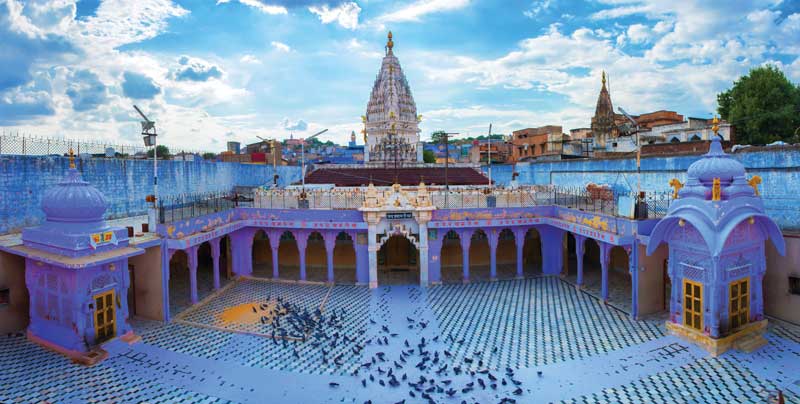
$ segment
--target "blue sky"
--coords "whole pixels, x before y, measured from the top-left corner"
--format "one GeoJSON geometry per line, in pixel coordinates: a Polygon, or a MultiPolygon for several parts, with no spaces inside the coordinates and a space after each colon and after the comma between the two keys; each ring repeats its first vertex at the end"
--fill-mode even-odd
{"type": "Polygon", "coordinates": [[[261,137],[301,137],[323,128],[331,129],[324,138],[343,143],[360,125],[372,84],[379,68],[388,29],[394,32],[395,51],[409,80],[422,122],[423,139],[438,128],[476,136],[485,133],[490,122],[498,133],[555,123],[567,129],[588,126],[595,105],[602,69],[609,73],[612,101],[633,114],[667,108],[688,116],[708,117],[716,108],[716,94],[751,68],[767,63],[777,64],[795,82],[800,82],[800,1],[760,0],[744,2],[689,0],[496,1],[482,0],[333,1],[297,0],[0,0],[0,128],[36,135],[139,143],[137,116],[130,105],[137,104],[156,121],[164,142],[176,148],[220,150],[228,140],[251,142],[261,137]]]}

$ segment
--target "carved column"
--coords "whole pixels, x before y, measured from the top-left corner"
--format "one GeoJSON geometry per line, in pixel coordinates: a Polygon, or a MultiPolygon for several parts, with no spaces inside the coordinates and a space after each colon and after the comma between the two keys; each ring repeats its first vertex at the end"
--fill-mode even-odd
{"type": "Polygon", "coordinates": [[[429,283],[437,283],[441,282],[441,262],[442,240],[440,236],[435,239],[429,240],[429,283]]]}
{"type": "Polygon", "coordinates": [[[604,303],[608,301],[609,287],[609,275],[608,275],[610,259],[610,250],[612,246],[604,242],[599,242],[601,252],[600,250],[601,274],[602,274],[601,281],[601,297],[604,303]]]}
{"type": "Polygon", "coordinates": [[[220,260],[220,238],[210,240],[211,251],[213,264],[213,284],[214,290],[218,290],[220,287],[220,278],[219,274],[220,260]]]}
{"type": "Polygon", "coordinates": [[[469,282],[469,257],[472,231],[464,231],[459,234],[459,236],[462,249],[462,268],[463,274],[462,276],[463,282],[469,282]]]}
{"type": "Polygon", "coordinates": [[[323,235],[324,237],[324,242],[326,250],[327,262],[327,281],[330,283],[334,282],[334,267],[333,263],[334,255],[334,251],[336,242],[337,232],[327,232],[323,235]]]}
{"type": "Polygon", "coordinates": [[[368,223],[368,247],[369,269],[369,288],[375,288],[378,286],[377,271],[377,255],[379,248],[376,241],[377,231],[377,223],[368,223]]]}
{"type": "Polygon", "coordinates": [[[527,228],[517,229],[514,230],[516,249],[516,277],[521,279],[524,275],[524,266],[523,268],[524,260],[524,250],[525,238],[527,234],[527,228]]]}
{"type": "Polygon", "coordinates": [[[420,285],[424,287],[429,285],[429,263],[428,259],[429,253],[428,232],[427,227],[427,221],[421,220],[419,223],[419,241],[420,247],[419,249],[420,257],[419,261],[420,265],[420,285]]]}
{"type": "Polygon", "coordinates": [[[198,259],[197,255],[198,249],[195,245],[185,250],[188,258],[189,271],[190,277],[190,300],[192,304],[196,304],[198,301],[197,278],[197,273],[198,259]]]}
{"type": "Polygon", "coordinates": [[[308,233],[304,232],[296,232],[295,237],[299,255],[300,273],[300,280],[305,282],[306,278],[306,249],[308,241],[308,233]]]}
{"type": "Polygon", "coordinates": [[[368,244],[359,244],[359,240],[358,233],[351,233],[354,245],[356,257],[356,281],[360,284],[369,284],[369,261],[368,244]]]}
{"type": "Polygon", "coordinates": [[[631,318],[634,320],[638,319],[638,305],[639,295],[638,291],[639,273],[639,243],[634,239],[634,243],[628,251],[629,265],[629,272],[631,279],[631,300],[632,298],[631,307],[631,318]]]}
{"type": "Polygon", "coordinates": [[[582,287],[584,283],[584,263],[585,243],[586,237],[578,235],[574,235],[575,243],[576,256],[577,278],[576,283],[578,287],[582,287]]]}
{"type": "Polygon", "coordinates": [[[272,264],[272,275],[273,279],[279,279],[280,276],[279,271],[279,249],[281,238],[282,232],[272,232],[268,235],[270,243],[272,264]]]}
{"type": "MultiPolygon", "coordinates": [[[[709,333],[712,338],[717,338],[721,337],[720,330],[721,304],[720,281],[721,277],[719,273],[720,267],[720,257],[717,255],[711,257],[712,267],[706,278],[705,288],[708,292],[708,300],[703,299],[704,305],[711,309],[707,312],[707,317],[704,323],[709,329],[709,333]]],[[[721,296],[727,296],[726,293],[721,296]]]]}
{"type": "Polygon", "coordinates": [[[487,235],[489,243],[490,251],[490,280],[497,280],[497,248],[499,241],[499,234],[498,229],[494,228],[489,230],[487,235]]]}

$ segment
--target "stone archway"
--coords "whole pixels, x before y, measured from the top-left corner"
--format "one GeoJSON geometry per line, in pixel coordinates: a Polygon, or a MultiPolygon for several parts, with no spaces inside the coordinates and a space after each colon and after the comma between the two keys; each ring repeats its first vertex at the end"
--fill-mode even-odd
{"type": "Polygon", "coordinates": [[[442,283],[459,283],[463,281],[463,263],[461,239],[458,233],[454,230],[450,230],[445,235],[442,242],[440,257],[441,262],[440,275],[442,283]]]}
{"type": "Polygon", "coordinates": [[[259,229],[254,235],[252,249],[253,277],[272,278],[272,250],[270,246],[270,240],[268,234],[263,230],[259,229]]]}
{"type": "Polygon", "coordinates": [[[415,242],[412,238],[402,234],[393,234],[386,237],[382,238],[378,254],[378,285],[395,284],[419,284],[420,278],[420,274],[419,251],[415,242]]]}
{"type": "Polygon", "coordinates": [[[608,284],[609,294],[608,299],[610,303],[624,310],[630,314],[632,310],[632,280],[630,275],[629,262],[629,253],[623,246],[613,246],[609,252],[608,279],[608,284]]]}
{"type": "Polygon", "coordinates": [[[316,231],[309,233],[305,250],[306,268],[306,280],[313,282],[327,282],[327,256],[325,242],[325,236],[329,236],[316,231]]]}
{"type": "Polygon", "coordinates": [[[528,277],[541,275],[543,271],[542,269],[543,261],[541,236],[539,232],[536,228],[530,228],[525,234],[523,249],[523,276],[528,277]]]}
{"type": "Polygon", "coordinates": [[[280,236],[278,251],[278,257],[279,273],[280,279],[291,280],[300,280],[300,261],[298,244],[294,233],[285,230],[280,236]]]}
{"type": "Polygon", "coordinates": [[[346,232],[341,232],[336,235],[335,246],[333,251],[334,269],[334,282],[340,284],[357,284],[357,260],[355,246],[355,241],[352,235],[346,232]]]}
{"type": "Polygon", "coordinates": [[[175,250],[171,255],[169,261],[169,305],[170,317],[173,317],[191,305],[190,291],[190,282],[189,261],[188,253],[183,250],[175,250]]]}
{"type": "Polygon", "coordinates": [[[504,229],[499,233],[496,252],[497,266],[497,279],[512,279],[516,277],[516,261],[517,257],[516,250],[517,249],[515,235],[511,229],[504,229]]]}
{"type": "Polygon", "coordinates": [[[476,229],[471,236],[469,251],[469,279],[472,281],[488,281],[490,278],[490,258],[491,250],[488,234],[481,229],[476,229]]]}

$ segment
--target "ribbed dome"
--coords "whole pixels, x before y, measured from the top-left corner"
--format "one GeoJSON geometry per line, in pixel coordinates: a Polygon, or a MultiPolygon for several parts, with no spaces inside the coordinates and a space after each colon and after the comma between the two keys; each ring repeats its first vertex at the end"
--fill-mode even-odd
{"type": "Polygon", "coordinates": [[[739,162],[728,155],[723,151],[719,138],[715,136],[712,140],[708,153],[702,156],[703,157],[689,166],[687,173],[689,179],[695,178],[704,185],[709,186],[713,183],[713,178],[719,178],[722,186],[724,186],[732,183],[735,177],[744,177],[746,173],[745,167],[739,162]]]}
{"type": "Polygon", "coordinates": [[[102,193],[90,184],[82,180],[80,173],[74,168],[70,168],[64,180],[54,187],[47,190],[44,195],[42,202],[42,208],[46,215],[47,221],[56,222],[82,222],[86,223],[102,221],[108,205],[106,199],[102,193]]]}

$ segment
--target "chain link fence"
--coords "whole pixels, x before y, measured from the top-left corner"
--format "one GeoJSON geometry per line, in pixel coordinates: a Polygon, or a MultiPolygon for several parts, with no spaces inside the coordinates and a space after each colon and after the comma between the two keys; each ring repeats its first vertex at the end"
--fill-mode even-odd
{"type": "MultiPolygon", "coordinates": [[[[0,155],[47,156],[67,156],[72,148],[74,155],[108,158],[147,158],[148,147],[136,145],[117,143],[100,140],[95,141],[58,138],[39,137],[17,133],[1,132],[0,137],[0,155]]],[[[203,151],[174,148],[167,146],[171,154],[181,153],[203,155],[203,151]]]]}

